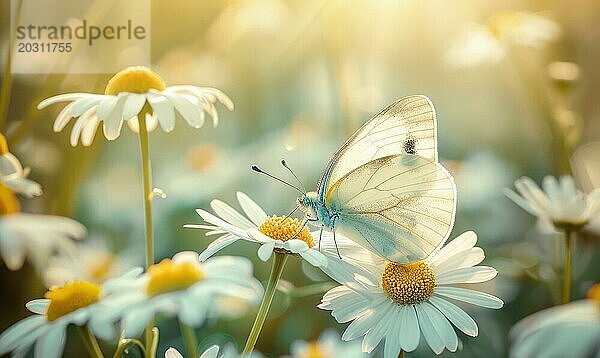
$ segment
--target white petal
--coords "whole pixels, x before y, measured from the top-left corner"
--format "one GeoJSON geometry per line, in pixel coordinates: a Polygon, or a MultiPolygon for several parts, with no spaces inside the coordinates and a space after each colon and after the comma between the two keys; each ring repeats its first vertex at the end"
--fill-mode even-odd
{"type": "Polygon", "coordinates": [[[36,299],[31,301],[30,301],[26,304],[26,308],[30,311],[37,314],[45,315],[50,301],[49,299],[36,299]]]}
{"type": "Polygon", "coordinates": [[[181,301],[180,310],[178,316],[180,321],[185,324],[192,327],[199,327],[204,321],[206,316],[206,312],[205,307],[197,298],[191,295],[187,297],[183,297],[181,301]]]}
{"type": "Polygon", "coordinates": [[[48,98],[42,101],[38,104],[37,109],[42,109],[50,105],[55,103],[71,101],[75,101],[82,98],[98,96],[94,94],[84,93],[67,93],[48,98]]]}
{"type": "Polygon", "coordinates": [[[182,251],[175,254],[172,259],[174,263],[186,263],[184,262],[190,263],[194,265],[199,265],[199,254],[194,251],[182,251]]]}
{"type": "Polygon", "coordinates": [[[122,114],[122,118],[127,119],[134,118],[132,117],[137,117],[144,105],[146,101],[146,96],[142,94],[130,93],[126,97],[123,107],[122,114]]]}
{"type": "Polygon", "coordinates": [[[436,275],[440,275],[446,272],[461,268],[470,267],[477,265],[483,261],[485,257],[484,251],[478,247],[474,247],[469,250],[458,253],[446,259],[442,262],[440,262],[437,266],[431,265],[431,267],[436,275]]]}
{"type": "Polygon", "coordinates": [[[435,294],[437,294],[454,299],[469,303],[483,307],[495,309],[500,309],[503,305],[503,301],[495,296],[482,292],[469,289],[462,288],[456,287],[435,287],[435,294]]]}
{"type": "Polygon", "coordinates": [[[399,307],[392,311],[389,318],[391,321],[390,325],[389,330],[386,335],[386,339],[384,349],[384,358],[397,358],[401,349],[400,326],[400,322],[402,322],[404,313],[405,313],[401,307],[399,307]]]}
{"type": "Polygon", "coordinates": [[[362,347],[363,352],[370,353],[381,341],[388,331],[388,328],[392,322],[390,322],[389,317],[390,311],[395,308],[395,305],[386,304],[388,305],[381,305],[379,309],[375,313],[377,317],[375,324],[372,329],[367,332],[363,340],[362,347]]]}
{"type": "Polygon", "coordinates": [[[16,347],[24,337],[28,336],[31,332],[47,323],[45,316],[37,315],[32,315],[16,323],[5,330],[0,336],[0,355],[8,352],[16,348],[16,347]]]}
{"type": "Polygon", "coordinates": [[[35,350],[34,355],[37,357],[60,358],[61,357],[66,339],[66,325],[60,324],[55,324],[46,334],[38,339],[35,345],[35,350]]]}
{"type": "Polygon", "coordinates": [[[154,312],[150,303],[146,302],[141,304],[141,307],[130,308],[128,312],[124,316],[122,322],[122,329],[125,336],[131,337],[135,337],[139,336],[152,317],[154,312]]]}
{"type": "Polygon", "coordinates": [[[90,109],[80,116],[79,118],[75,123],[71,131],[70,138],[70,143],[73,147],[77,145],[83,129],[89,122],[91,118],[95,116],[96,109],[95,107],[90,109]]]}
{"type": "Polygon", "coordinates": [[[210,204],[215,213],[228,222],[245,230],[256,226],[252,222],[239,213],[229,205],[219,200],[213,200],[210,204]]]}
{"type": "Polygon", "coordinates": [[[204,261],[222,249],[235,242],[240,239],[238,237],[230,235],[227,235],[215,240],[201,253],[199,257],[200,261],[204,261]]]}
{"type": "Polygon", "coordinates": [[[412,305],[407,305],[405,311],[403,315],[399,333],[401,338],[402,345],[402,349],[407,352],[411,352],[416,349],[419,343],[420,339],[420,331],[419,327],[418,320],[415,309],[412,305]]]}
{"type": "Polygon", "coordinates": [[[148,100],[155,114],[157,115],[158,121],[162,129],[166,132],[170,132],[174,129],[175,125],[175,111],[173,105],[166,97],[158,95],[153,95],[148,97],[148,100]]]}
{"type": "Polygon", "coordinates": [[[366,334],[367,331],[372,328],[375,322],[377,317],[374,313],[374,310],[368,310],[358,317],[350,324],[342,335],[342,339],[345,341],[349,341],[359,337],[366,334]]]}
{"type": "Polygon", "coordinates": [[[169,347],[165,353],[165,358],[184,358],[179,351],[178,351],[172,347],[169,347]]]}
{"type": "Polygon", "coordinates": [[[163,93],[171,102],[174,106],[177,111],[186,122],[191,126],[195,128],[200,128],[204,124],[204,120],[202,111],[196,106],[188,100],[185,96],[173,93],[163,93]]]}
{"type": "Polygon", "coordinates": [[[494,268],[485,266],[477,266],[473,267],[467,267],[454,270],[440,274],[436,279],[436,285],[443,285],[465,283],[478,283],[487,281],[492,279],[497,275],[497,271],[494,268]]]}
{"type": "Polygon", "coordinates": [[[444,315],[428,302],[423,302],[422,305],[424,311],[425,311],[438,335],[443,341],[445,346],[449,351],[454,352],[457,350],[458,344],[458,339],[456,333],[453,328],[444,315]]]}
{"type": "Polygon", "coordinates": [[[105,96],[99,104],[97,109],[97,113],[98,117],[101,121],[105,120],[112,111],[114,107],[117,102],[118,98],[119,97],[111,95],[109,96],[105,96]]]}
{"type": "Polygon", "coordinates": [[[476,244],[477,240],[477,236],[475,232],[471,231],[467,231],[449,242],[441,249],[438,251],[430,261],[430,265],[435,266],[440,264],[446,259],[453,256],[458,253],[468,250],[476,244]]]}
{"type": "Polygon", "coordinates": [[[230,224],[227,222],[201,209],[196,209],[196,212],[201,216],[203,220],[207,222],[217,226],[229,232],[234,235],[238,236],[242,238],[247,238],[248,236],[245,230],[242,229],[230,224]]]}
{"type": "Polygon", "coordinates": [[[74,103],[70,103],[61,110],[54,123],[53,128],[54,132],[59,132],[63,130],[65,126],[66,126],[73,116],[71,113],[74,103]]]}
{"type": "Polygon", "coordinates": [[[94,115],[89,118],[88,122],[84,126],[81,135],[81,141],[84,146],[90,146],[93,142],[97,128],[100,123],[98,117],[94,115]]]}
{"type": "Polygon", "coordinates": [[[300,252],[300,255],[308,262],[313,266],[323,268],[327,266],[329,262],[325,256],[320,252],[316,250],[312,249],[310,249],[300,252]]]}
{"type": "MultiPolygon", "coordinates": [[[[217,358],[219,350],[219,347],[215,345],[213,345],[201,354],[199,358],[217,358]]],[[[223,358],[228,358],[224,356],[223,358]]]]}
{"type": "Polygon", "coordinates": [[[430,347],[436,354],[440,354],[443,352],[445,345],[441,338],[439,336],[431,321],[426,312],[421,304],[415,305],[415,307],[420,327],[424,337],[426,341],[430,347]]]}
{"type": "Polygon", "coordinates": [[[258,255],[261,260],[266,262],[271,256],[274,248],[275,246],[275,241],[273,241],[266,243],[262,244],[258,250],[258,255]]]}
{"type": "Polygon", "coordinates": [[[260,226],[268,217],[264,210],[249,197],[245,193],[241,192],[237,192],[237,198],[242,208],[246,215],[256,226],[260,226]]]}
{"type": "Polygon", "coordinates": [[[443,313],[455,326],[466,334],[475,338],[478,334],[478,327],[475,321],[465,312],[460,308],[452,303],[434,295],[428,300],[443,313]]]}
{"type": "Polygon", "coordinates": [[[298,252],[304,251],[308,249],[308,247],[307,243],[301,240],[295,239],[287,241],[286,241],[283,246],[288,250],[294,253],[300,253],[298,252]]]}
{"type": "Polygon", "coordinates": [[[505,195],[507,197],[515,203],[524,210],[532,215],[536,216],[540,215],[540,212],[538,207],[536,205],[535,209],[529,202],[513,191],[509,189],[504,189],[503,192],[505,195]]]}
{"type": "MultiPolygon", "coordinates": [[[[11,236],[0,237],[0,253],[4,262],[8,269],[13,270],[18,270],[22,267],[25,260],[26,249],[20,240],[23,237],[20,234],[10,235],[11,236]]],[[[2,217],[0,217],[0,224],[2,224],[2,217]]],[[[9,218],[5,218],[4,220],[9,220],[9,218]]]]}
{"type": "Polygon", "coordinates": [[[117,98],[117,100],[108,115],[104,116],[100,115],[100,107],[98,110],[98,117],[103,120],[103,128],[104,136],[109,140],[114,140],[119,137],[123,123],[123,109],[125,102],[130,95],[131,94],[120,94],[117,98]]]}

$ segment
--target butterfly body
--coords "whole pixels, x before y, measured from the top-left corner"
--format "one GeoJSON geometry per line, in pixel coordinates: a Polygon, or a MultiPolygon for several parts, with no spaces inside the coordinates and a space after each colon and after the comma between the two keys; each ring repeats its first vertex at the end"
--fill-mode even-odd
{"type": "Polygon", "coordinates": [[[334,233],[338,232],[370,251],[396,263],[409,263],[425,259],[442,246],[450,234],[454,220],[456,208],[456,188],[451,175],[438,163],[437,150],[437,123],[433,106],[428,97],[417,95],[400,99],[375,116],[354,133],[334,155],[323,171],[317,192],[310,192],[298,199],[298,205],[304,210],[306,220],[320,224],[334,233]]]}

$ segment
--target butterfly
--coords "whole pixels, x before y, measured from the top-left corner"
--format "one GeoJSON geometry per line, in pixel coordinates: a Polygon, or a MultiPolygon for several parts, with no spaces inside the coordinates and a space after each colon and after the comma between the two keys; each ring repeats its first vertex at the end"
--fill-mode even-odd
{"type": "MultiPolygon", "coordinates": [[[[317,191],[305,193],[300,189],[253,166],[254,170],[272,177],[304,193],[297,200],[297,207],[305,213],[305,222],[321,225],[321,235],[326,228],[332,231],[334,240],[336,231],[368,250],[392,262],[403,264],[410,263],[425,259],[441,247],[450,235],[455,220],[457,191],[452,175],[438,162],[437,143],[437,122],[434,106],[427,96],[413,95],[398,100],[373,117],[352,135],[330,159],[321,176],[317,191]]],[[[291,171],[283,160],[283,165],[291,171]]]]}

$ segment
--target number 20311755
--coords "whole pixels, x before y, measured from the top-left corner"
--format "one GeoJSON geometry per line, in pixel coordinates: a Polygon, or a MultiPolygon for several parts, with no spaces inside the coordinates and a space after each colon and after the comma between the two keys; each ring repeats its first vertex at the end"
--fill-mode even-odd
{"type": "Polygon", "coordinates": [[[34,53],[45,52],[49,53],[54,52],[72,52],[72,44],[69,42],[19,42],[17,45],[17,52],[32,52],[34,53]]]}

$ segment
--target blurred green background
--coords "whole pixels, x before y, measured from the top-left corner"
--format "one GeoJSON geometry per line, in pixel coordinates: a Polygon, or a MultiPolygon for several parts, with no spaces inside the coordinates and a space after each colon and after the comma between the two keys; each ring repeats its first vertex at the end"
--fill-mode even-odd
{"type": "MultiPolygon", "coordinates": [[[[590,1],[311,1],[274,0],[224,1],[152,0],[151,34],[153,67],[169,85],[188,84],[220,88],[234,100],[236,108],[231,114],[220,107],[220,126],[195,130],[178,121],[174,133],[152,132],[153,185],[166,191],[168,198],[155,201],[157,259],[184,250],[203,250],[210,241],[200,231],[181,228],[183,224],[201,222],[193,209],[206,207],[216,197],[238,208],[234,192],[243,190],[271,213],[284,214],[294,207],[295,193],[248,170],[254,162],[279,175],[286,176],[278,161],[284,157],[308,188],[316,187],[319,174],[332,152],[362,123],[396,99],[412,94],[426,94],[437,108],[440,158],[457,180],[459,210],[452,238],[469,229],[475,230],[487,255],[485,263],[499,269],[499,277],[481,288],[502,298],[507,304],[500,312],[466,307],[480,325],[480,336],[474,339],[458,333],[464,347],[456,356],[506,356],[508,345],[507,331],[516,320],[560,301],[556,267],[561,258],[557,237],[538,231],[534,220],[503,196],[502,190],[523,174],[540,181],[543,175],[573,173],[583,191],[600,186],[598,161],[600,132],[598,92],[600,88],[600,23],[600,2],[590,1]],[[547,23],[530,21],[528,15],[546,19],[547,23]]],[[[137,138],[127,128],[119,139],[109,143],[99,134],[90,148],[68,146],[69,131],[53,134],[52,125],[59,108],[37,112],[36,103],[51,95],[68,92],[102,92],[111,74],[101,75],[15,75],[6,133],[12,150],[32,171],[31,178],[43,184],[45,196],[23,202],[24,211],[72,216],[134,264],[143,264],[143,218],[137,138]]],[[[271,355],[285,355],[294,339],[314,340],[327,327],[344,330],[327,312],[316,309],[322,294],[304,295],[300,289],[276,295],[271,315],[256,348],[271,355]]],[[[30,266],[14,273],[0,265],[0,331],[28,314],[23,303],[46,292],[42,282],[30,266]]],[[[231,341],[242,346],[256,313],[225,306],[232,316],[197,330],[203,343],[231,341]]],[[[579,236],[576,259],[574,295],[579,299],[599,276],[598,235],[592,230],[579,236]]],[[[282,276],[297,288],[327,282],[325,276],[293,259],[282,276]]],[[[270,267],[256,258],[257,246],[240,242],[221,252],[249,257],[255,264],[255,276],[264,281],[270,267]]],[[[159,320],[161,335],[159,355],[169,346],[184,348],[173,320],[159,320]]],[[[9,6],[6,0],[0,4],[2,57],[5,61],[9,35],[9,6]]],[[[423,345],[410,357],[429,356],[432,352],[423,345]]],[[[79,353],[79,339],[71,339],[66,348],[79,353]]]]}

